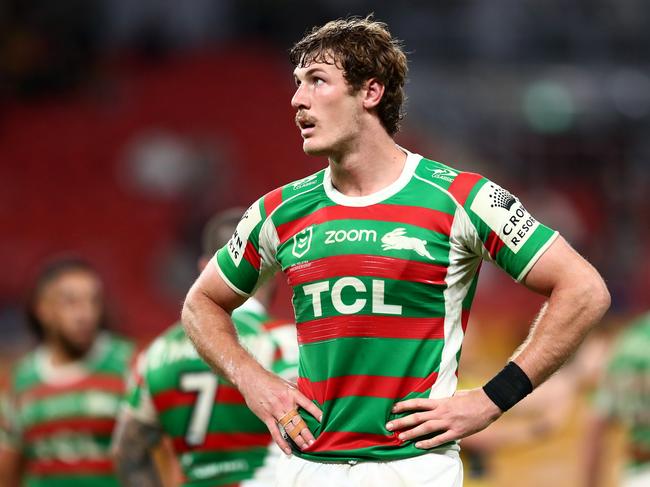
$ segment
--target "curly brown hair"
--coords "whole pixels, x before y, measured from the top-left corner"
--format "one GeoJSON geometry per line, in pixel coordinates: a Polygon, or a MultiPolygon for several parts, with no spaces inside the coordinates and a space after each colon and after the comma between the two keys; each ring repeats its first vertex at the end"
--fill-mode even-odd
{"type": "Polygon", "coordinates": [[[392,37],[385,23],[374,20],[372,14],[364,18],[352,17],[331,21],[320,27],[316,26],[291,48],[289,55],[292,65],[303,67],[315,62],[333,64],[343,70],[344,77],[354,92],[358,91],[368,79],[375,78],[383,84],[385,88],[383,96],[377,108],[377,112],[382,124],[391,137],[399,131],[400,123],[404,116],[403,106],[406,99],[404,88],[408,69],[406,55],[403,50],[401,41],[392,37]]]}

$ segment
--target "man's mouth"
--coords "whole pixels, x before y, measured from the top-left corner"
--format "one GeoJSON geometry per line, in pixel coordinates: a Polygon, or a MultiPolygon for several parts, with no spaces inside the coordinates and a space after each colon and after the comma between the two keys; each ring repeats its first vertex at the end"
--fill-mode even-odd
{"type": "Polygon", "coordinates": [[[309,131],[309,130],[314,128],[315,126],[315,120],[309,117],[303,116],[296,116],[296,124],[301,131],[302,132],[309,131]]]}

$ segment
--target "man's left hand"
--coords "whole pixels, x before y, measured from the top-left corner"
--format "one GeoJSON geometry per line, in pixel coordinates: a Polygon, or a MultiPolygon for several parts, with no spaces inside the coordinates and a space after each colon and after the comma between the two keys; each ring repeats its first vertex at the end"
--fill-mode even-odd
{"type": "Polygon", "coordinates": [[[452,397],[440,399],[412,399],[396,403],[392,409],[392,413],[400,413],[408,411],[418,411],[399,419],[391,420],[385,427],[390,431],[401,431],[398,436],[401,441],[410,440],[436,432],[440,433],[432,438],[416,442],[415,447],[422,449],[431,449],[448,442],[468,436],[484,429],[490,424],[501,416],[502,412],[489,398],[481,388],[459,391],[452,397]]]}

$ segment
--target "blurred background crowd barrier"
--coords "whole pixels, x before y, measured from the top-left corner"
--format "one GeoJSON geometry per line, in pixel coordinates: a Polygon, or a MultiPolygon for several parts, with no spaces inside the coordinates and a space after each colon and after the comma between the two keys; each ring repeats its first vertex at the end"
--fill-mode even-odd
{"type": "MultiPolygon", "coordinates": [[[[520,197],[534,216],[559,231],[603,273],[613,297],[612,309],[596,336],[609,337],[619,325],[650,306],[650,241],[650,7],[646,0],[538,1],[529,0],[463,1],[221,0],[5,0],[0,3],[0,359],[0,380],[6,380],[9,364],[31,344],[23,313],[24,298],[40,265],[48,257],[71,251],[94,263],[106,280],[114,329],[143,343],[178,318],[181,302],[194,277],[201,225],[213,212],[235,205],[247,205],[274,187],[316,171],[327,162],[304,156],[289,103],[294,85],[286,50],[310,27],[336,17],[373,12],[404,42],[411,60],[406,124],[396,140],[410,149],[456,167],[485,174],[520,197]]],[[[498,368],[523,337],[541,301],[490,266],[484,266],[469,333],[474,334],[485,375],[498,368]]],[[[580,429],[575,423],[566,427],[555,446],[539,443],[534,448],[546,450],[547,466],[537,458],[526,460],[529,471],[554,465],[553,483],[529,483],[525,485],[574,485],[578,461],[565,453],[579,443],[580,429]]],[[[275,305],[275,314],[291,317],[288,289],[284,288],[275,305]]],[[[592,362],[602,360],[606,354],[593,352],[592,362]]]]}

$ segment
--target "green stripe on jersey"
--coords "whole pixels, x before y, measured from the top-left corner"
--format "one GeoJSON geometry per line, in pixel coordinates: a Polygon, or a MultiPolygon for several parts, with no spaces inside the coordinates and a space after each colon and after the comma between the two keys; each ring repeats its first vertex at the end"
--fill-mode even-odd
{"type": "MultiPolygon", "coordinates": [[[[244,404],[221,404],[217,403],[213,406],[211,415],[207,425],[207,432],[212,433],[267,433],[268,429],[244,404]]],[[[160,415],[161,423],[168,434],[173,437],[185,437],[195,405],[176,407],[163,412],[160,415]]]]}
{"type": "Polygon", "coordinates": [[[95,487],[119,487],[120,484],[114,475],[55,475],[49,474],[41,476],[30,475],[25,483],[26,487],[86,487],[90,486],[95,487]]]}
{"type": "Polygon", "coordinates": [[[300,346],[301,359],[299,373],[301,377],[306,377],[313,381],[322,381],[329,378],[350,375],[366,375],[400,377],[424,377],[438,370],[442,348],[444,344],[444,340],[382,339],[354,338],[341,338],[331,341],[306,344],[300,346]]]}
{"type": "Polygon", "coordinates": [[[190,463],[191,462],[201,466],[191,470],[184,485],[194,487],[212,487],[237,483],[250,478],[251,472],[261,467],[267,454],[267,448],[252,448],[247,451],[221,452],[216,457],[213,452],[196,452],[180,455],[181,464],[190,463]]]}
{"type": "Polygon", "coordinates": [[[37,426],[42,423],[70,418],[112,418],[120,407],[121,395],[93,390],[68,393],[51,395],[43,399],[30,401],[21,411],[21,422],[23,429],[37,426]]]}
{"type": "MultiPolygon", "coordinates": [[[[439,265],[448,265],[449,243],[449,237],[443,233],[432,231],[409,223],[348,219],[329,221],[312,226],[313,235],[312,240],[313,249],[310,253],[310,259],[314,260],[325,257],[345,255],[373,255],[413,261],[439,265]],[[403,229],[405,234],[412,238],[424,240],[428,255],[420,255],[408,248],[401,248],[391,249],[389,253],[384,249],[382,238],[399,228],[403,229]]],[[[300,262],[301,258],[293,257],[293,239],[290,239],[278,246],[278,259],[284,262],[285,268],[300,262]]]]}

